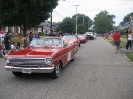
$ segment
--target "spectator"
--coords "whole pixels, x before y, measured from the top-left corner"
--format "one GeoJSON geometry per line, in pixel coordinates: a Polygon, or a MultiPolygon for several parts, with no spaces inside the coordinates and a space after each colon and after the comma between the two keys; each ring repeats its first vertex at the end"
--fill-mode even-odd
{"type": "Polygon", "coordinates": [[[10,50],[11,48],[10,44],[11,46],[11,39],[9,33],[10,32],[7,32],[4,38],[4,44],[6,52],[7,54],[10,50]]]}
{"type": "Polygon", "coordinates": [[[40,37],[39,34],[36,34],[35,37],[37,39],[41,38],[40,37]]]}
{"type": "Polygon", "coordinates": [[[3,49],[1,44],[0,47],[0,56],[3,56],[3,49]]]}
{"type": "Polygon", "coordinates": [[[18,39],[21,40],[22,38],[22,37],[19,33],[18,39]]]}
{"type": "Polygon", "coordinates": [[[117,54],[119,49],[120,43],[120,35],[118,31],[117,31],[113,34],[113,38],[115,47],[115,54],[117,54]]]}
{"type": "Polygon", "coordinates": [[[33,37],[33,33],[31,32],[30,31],[28,38],[29,36],[29,43],[32,41],[33,37]]]}
{"type": "Polygon", "coordinates": [[[17,44],[17,49],[19,50],[23,50],[24,49],[21,45],[19,41],[17,44]]]}
{"type": "Polygon", "coordinates": [[[15,46],[17,46],[16,42],[13,42],[11,45],[11,51],[9,52],[14,52],[18,51],[17,47],[15,46]]]}
{"type": "Polygon", "coordinates": [[[29,40],[27,36],[24,38],[24,47],[25,49],[28,45],[29,47],[29,40]]]}
{"type": "Polygon", "coordinates": [[[127,38],[126,51],[127,53],[128,51],[129,45],[130,47],[130,51],[128,52],[132,52],[132,40],[133,34],[132,33],[132,29],[129,29],[128,31],[127,38]]]}

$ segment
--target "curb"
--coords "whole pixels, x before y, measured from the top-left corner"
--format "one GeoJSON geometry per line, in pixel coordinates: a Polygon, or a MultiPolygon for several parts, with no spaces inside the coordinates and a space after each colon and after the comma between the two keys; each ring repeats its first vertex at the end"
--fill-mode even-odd
{"type": "Polygon", "coordinates": [[[130,59],[125,56],[127,55],[121,54],[122,55],[133,65],[133,63],[130,59]]]}

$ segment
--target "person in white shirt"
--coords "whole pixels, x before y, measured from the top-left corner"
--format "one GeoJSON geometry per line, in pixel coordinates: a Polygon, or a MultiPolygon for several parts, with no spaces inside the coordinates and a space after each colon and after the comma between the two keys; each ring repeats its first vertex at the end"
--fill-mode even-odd
{"type": "Polygon", "coordinates": [[[132,29],[129,29],[128,31],[127,38],[126,51],[127,53],[128,51],[129,46],[130,48],[130,53],[132,50],[132,37],[133,37],[132,33],[132,29]]]}
{"type": "Polygon", "coordinates": [[[13,52],[17,51],[16,42],[13,42],[11,45],[11,52],[13,52]]]}

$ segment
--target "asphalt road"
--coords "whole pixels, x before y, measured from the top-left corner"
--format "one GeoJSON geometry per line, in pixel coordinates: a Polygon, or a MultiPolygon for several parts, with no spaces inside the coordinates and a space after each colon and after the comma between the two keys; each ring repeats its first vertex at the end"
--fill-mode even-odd
{"type": "Polygon", "coordinates": [[[52,79],[46,74],[40,74],[24,75],[18,78],[14,76],[11,72],[5,71],[4,66],[4,59],[0,58],[0,99],[133,99],[133,64],[132,64],[125,58],[119,53],[118,54],[114,54],[114,49],[112,45],[101,37],[99,37],[95,40],[91,41],[91,40],[86,43],[87,44],[82,44],[77,54],[76,55],[76,59],[75,61],[68,64],[62,69],[61,76],[57,79],[52,79]]]}

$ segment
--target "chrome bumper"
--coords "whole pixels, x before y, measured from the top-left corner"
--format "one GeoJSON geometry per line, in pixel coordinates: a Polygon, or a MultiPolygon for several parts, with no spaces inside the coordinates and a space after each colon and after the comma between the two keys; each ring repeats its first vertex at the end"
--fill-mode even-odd
{"type": "Polygon", "coordinates": [[[7,71],[20,72],[22,72],[22,69],[30,69],[31,71],[31,73],[52,73],[54,69],[54,67],[50,67],[36,68],[31,68],[25,67],[27,68],[23,67],[19,67],[9,66],[4,66],[6,70],[7,71]]]}

